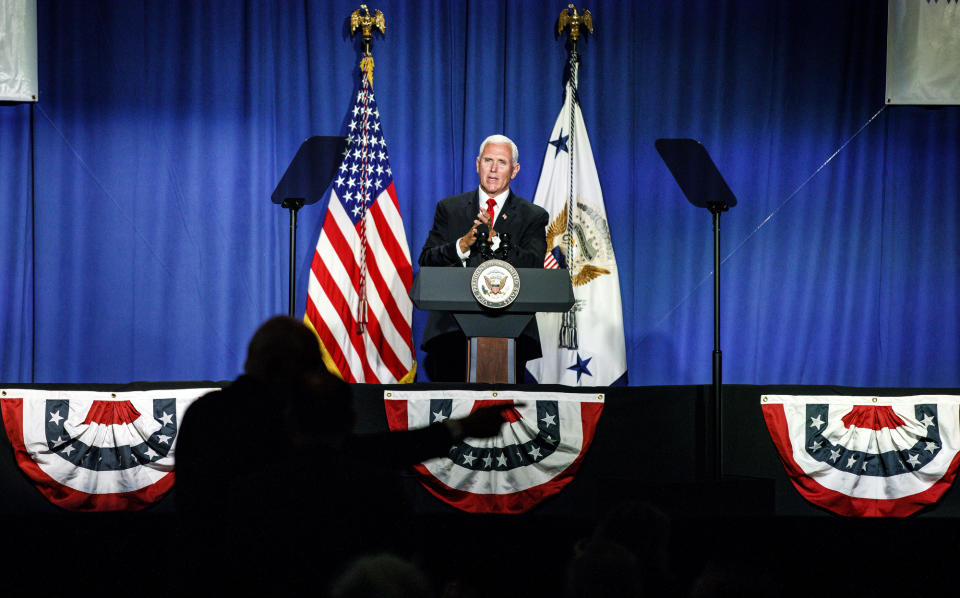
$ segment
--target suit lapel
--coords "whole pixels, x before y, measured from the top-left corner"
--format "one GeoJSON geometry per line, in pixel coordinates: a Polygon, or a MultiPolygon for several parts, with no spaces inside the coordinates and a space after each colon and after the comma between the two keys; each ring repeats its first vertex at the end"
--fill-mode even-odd
{"type": "Polygon", "coordinates": [[[468,194],[466,200],[466,207],[469,216],[468,221],[471,226],[479,210],[479,190],[473,190],[472,194],[468,194]]]}
{"type": "Polygon", "coordinates": [[[512,226],[515,221],[515,215],[518,200],[511,190],[494,224],[494,229],[498,231],[507,232],[512,231],[512,226]]]}

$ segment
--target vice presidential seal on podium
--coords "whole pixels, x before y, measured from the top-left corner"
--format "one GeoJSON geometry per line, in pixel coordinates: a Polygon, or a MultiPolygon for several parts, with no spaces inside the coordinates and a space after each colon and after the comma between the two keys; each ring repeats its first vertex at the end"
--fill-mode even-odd
{"type": "Polygon", "coordinates": [[[483,306],[496,309],[503,308],[513,303],[519,294],[520,288],[520,277],[517,269],[507,262],[499,259],[492,259],[482,263],[475,269],[471,281],[471,290],[475,299],[483,306]]]}

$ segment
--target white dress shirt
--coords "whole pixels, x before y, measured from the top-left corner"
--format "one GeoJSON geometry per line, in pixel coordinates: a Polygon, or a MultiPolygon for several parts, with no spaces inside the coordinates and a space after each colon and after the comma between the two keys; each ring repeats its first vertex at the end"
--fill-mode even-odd
{"type": "MultiPolygon", "coordinates": [[[[496,203],[493,207],[494,213],[490,228],[493,228],[493,224],[499,216],[501,210],[510,192],[509,187],[505,191],[493,197],[496,203]]],[[[479,200],[479,207],[481,211],[487,211],[487,201],[490,196],[480,187],[478,188],[479,200]]],[[[460,252],[459,240],[456,244],[456,249],[463,265],[465,265],[471,253],[472,247],[468,247],[466,252],[460,252]]],[[[496,250],[499,246],[500,238],[495,236],[491,243],[491,249],[496,250]]]]}

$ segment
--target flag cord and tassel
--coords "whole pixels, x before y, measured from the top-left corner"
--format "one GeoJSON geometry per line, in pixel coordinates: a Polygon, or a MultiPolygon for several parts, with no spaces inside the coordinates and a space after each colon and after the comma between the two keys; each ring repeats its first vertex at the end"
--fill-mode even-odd
{"type": "MultiPolygon", "coordinates": [[[[573,279],[573,268],[575,263],[573,235],[575,201],[574,194],[574,138],[575,132],[577,100],[576,90],[578,54],[576,50],[576,41],[571,39],[571,48],[569,56],[569,71],[566,91],[570,108],[568,151],[569,157],[569,193],[567,201],[567,219],[564,236],[564,240],[566,248],[568,273],[573,279]]],[[[563,313],[559,333],[559,346],[571,350],[578,350],[578,342],[576,312],[576,302],[568,311],[563,313]]]]}
{"type": "Polygon", "coordinates": [[[368,310],[367,293],[367,240],[366,227],[368,206],[370,202],[370,194],[366,191],[370,186],[368,178],[368,168],[370,157],[367,130],[370,113],[369,103],[372,90],[373,68],[374,64],[372,55],[366,50],[360,64],[360,68],[363,74],[361,92],[364,105],[360,130],[360,153],[361,161],[360,172],[361,214],[359,220],[359,263],[360,269],[358,289],[357,318],[357,334],[364,334],[368,323],[367,314],[368,310]]]}
{"type": "Polygon", "coordinates": [[[367,129],[370,113],[369,105],[372,94],[374,60],[371,51],[374,30],[378,30],[385,35],[385,20],[380,10],[374,10],[372,14],[366,4],[361,4],[359,9],[354,11],[350,17],[350,25],[351,37],[359,28],[362,36],[362,58],[360,64],[362,75],[361,95],[364,104],[360,138],[360,178],[361,214],[359,220],[359,247],[360,277],[358,287],[357,320],[357,334],[364,334],[368,323],[367,315],[368,309],[366,281],[367,275],[367,243],[366,230],[367,210],[371,197],[368,167],[370,162],[369,143],[367,129]]]}
{"type": "Polygon", "coordinates": [[[360,64],[360,68],[371,88],[373,84],[373,78],[374,60],[371,53],[367,50],[362,58],[360,64]]]}

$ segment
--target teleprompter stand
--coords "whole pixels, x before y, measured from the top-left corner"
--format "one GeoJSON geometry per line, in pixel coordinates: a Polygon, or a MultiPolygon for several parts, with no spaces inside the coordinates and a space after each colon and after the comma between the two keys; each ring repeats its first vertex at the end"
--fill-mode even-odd
{"type": "Polygon", "coordinates": [[[425,267],[420,269],[410,292],[413,302],[419,309],[451,312],[463,332],[470,342],[467,361],[467,382],[503,383],[515,384],[516,340],[537,312],[563,312],[569,310],[575,301],[568,271],[559,269],[519,268],[520,289],[516,299],[504,308],[492,309],[482,306],[471,293],[471,281],[476,268],[438,267],[425,267]]]}
{"type": "Polygon", "coordinates": [[[314,136],[307,139],[302,143],[271,196],[272,202],[290,211],[288,315],[293,317],[295,309],[295,273],[297,212],[305,205],[311,205],[320,200],[335,175],[346,147],[346,138],[333,136],[314,136]]]}
{"type": "Polygon", "coordinates": [[[737,201],[703,145],[692,139],[656,139],[655,146],[689,202],[695,206],[708,209],[712,215],[714,239],[714,337],[712,389],[714,414],[714,478],[720,478],[722,465],[722,353],[720,347],[720,214],[735,206],[737,201]]]}

